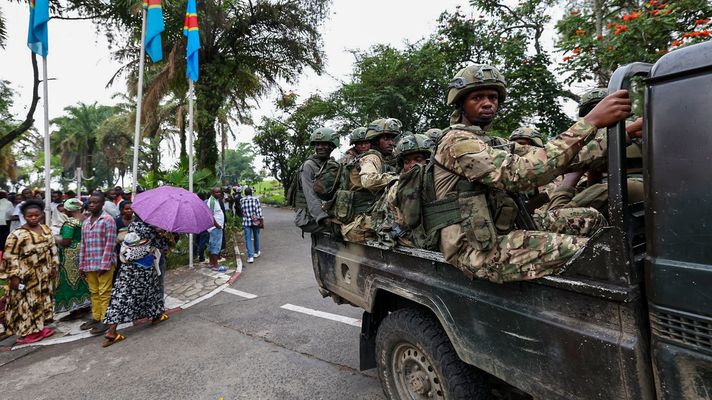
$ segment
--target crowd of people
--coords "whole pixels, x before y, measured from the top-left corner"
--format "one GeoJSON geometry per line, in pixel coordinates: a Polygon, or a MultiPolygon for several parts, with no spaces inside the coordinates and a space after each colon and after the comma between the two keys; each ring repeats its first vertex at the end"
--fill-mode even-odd
{"type": "MultiPolygon", "coordinates": [[[[146,223],[132,210],[132,195],[118,186],[106,191],[96,190],[89,195],[78,197],[74,191],[52,191],[49,220],[46,216],[43,192],[25,189],[18,193],[0,192],[0,278],[6,281],[8,290],[0,301],[0,311],[4,310],[4,337],[16,335],[18,344],[35,343],[53,335],[52,324],[56,315],[63,314],[59,321],[87,319],[79,328],[96,335],[105,334],[104,347],[125,339],[117,330],[118,324],[148,318],[155,324],[169,319],[164,312],[164,278],[168,251],[176,242],[177,236],[146,223]]],[[[226,214],[242,215],[249,262],[260,256],[259,231],[264,225],[260,202],[252,193],[252,188],[237,186],[224,188],[214,187],[204,201],[213,216],[213,227],[198,235],[193,252],[202,261],[206,250],[209,258],[208,267],[216,271],[224,271],[225,267],[217,265],[226,246],[224,233],[226,214]]]]}
{"type": "Polygon", "coordinates": [[[105,336],[104,347],[126,338],[115,331],[118,324],[148,318],[155,324],[169,319],[164,312],[163,293],[163,278],[165,274],[165,257],[170,245],[175,239],[173,235],[143,222],[132,210],[130,193],[125,194],[118,187],[105,192],[96,190],[83,201],[72,192],[53,191],[49,223],[46,219],[42,194],[26,189],[17,195],[0,191],[0,221],[3,227],[0,242],[4,251],[0,254],[0,278],[7,282],[4,310],[4,336],[16,335],[18,344],[35,343],[53,335],[55,331],[49,326],[59,314],[64,314],[59,321],[79,320],[89,313],[89,319],[80,325],[81,329],[105,336]]]}
{"type": "MultiPolygon", "coordinates": [[[[506,140],[489,134],[496,116],[507,96],[506,80],[497,69],[489,65],[473,64],[459,71],[447,87],[447,103],[454,108],[448,129],[431,128],[422,134],[404,133],[400,120],[384,117],[350,133],[351,147],[339,162],[329,156],[340,144],[340,135],[330,128],[319,128],[310,135],[314,153],[300,168],[290,187],[289,202],[296,210],[295,223],[304,232],[330,234],[339,239],[352,242],[378,241],[389,246],[402,245],[441,251],[447,261],[469,277],[501,282],[532,279],[560,272],[564,263],[582,249],[592,234],[607,224],[607,185],[603,182],[607,160],[607,127],[631,116],[631,101],[626,90],[608,94],[606,89],[595,89],[581,96],[578,121],[566,131],[544,143],[544,138],[534,128],[519,128],[506,140]]],[[[642,119],[628,122],[626,131],[630,151],[642,135],[642,119]]],[[[629,202],[642,201],[642,179],[628,178],[629,202]]]]}

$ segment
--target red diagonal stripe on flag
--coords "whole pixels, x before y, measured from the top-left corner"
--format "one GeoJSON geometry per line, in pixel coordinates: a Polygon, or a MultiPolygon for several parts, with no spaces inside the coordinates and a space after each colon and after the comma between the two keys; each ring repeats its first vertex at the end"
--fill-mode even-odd
{"type": "Polygon", "coordinates": [[[185,28],[198,28],[198,22],[197,15],[186,15],[184,25],[185,28]]]}

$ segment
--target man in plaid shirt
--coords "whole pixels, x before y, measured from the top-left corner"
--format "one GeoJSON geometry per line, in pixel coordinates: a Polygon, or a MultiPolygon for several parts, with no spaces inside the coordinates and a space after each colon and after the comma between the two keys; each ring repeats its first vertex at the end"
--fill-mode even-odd
{"type": "Polygon", "coordinates": [[[252,196],[252,189],[248,187],[244,190],[245,197],[239,199],[243,214],[243,226],[245,234],[246,243],[248,254],[247,263],[253,263],[255,258],[259,257],[261,255],[259,247],[259,237],[260,233],[258,224],[263,218],[261,206],[259,201],[260,200],[252,196]]]}
{"type": "Polygon", "coordinates": [[[92,313],[93,320],[81,325],[81,330],[91,329],[91,334],[98,334],[107,330],[108,326],[103,321],[111,296],[113,285],[113,277],[116,261],[115,249],[117,230],[114,219],[103,210],[105,199],[102,192],[94,192],[90,197],[88,203],[88,210],[92,215],[83,222],[81,248],[79,260],[79,269],[86,277],[90,293],[92,313]]]}

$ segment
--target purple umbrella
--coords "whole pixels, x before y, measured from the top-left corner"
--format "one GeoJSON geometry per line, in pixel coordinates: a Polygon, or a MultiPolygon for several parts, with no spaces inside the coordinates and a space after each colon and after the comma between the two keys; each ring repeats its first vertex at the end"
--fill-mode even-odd
{"type": "Polygon", "coordinates": [[[213,226],[213,217],[212,213],[205,203],[195,194],[184,189],[170,186],[163,186],[136,195],[132,207],[135,213],[145,222],[152,225],[170,232],[179,233],[191,233],[196,234],[204,231],[213,226]]]}

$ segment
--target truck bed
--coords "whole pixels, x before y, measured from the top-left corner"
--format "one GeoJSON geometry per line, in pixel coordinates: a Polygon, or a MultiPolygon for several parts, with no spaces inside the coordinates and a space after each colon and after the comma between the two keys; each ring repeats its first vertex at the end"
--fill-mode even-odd
{"type": "Polygon", "coordinates": [[[374,314],[382,299],[394,296],[427,308],[437,317],[462,360],[538,398],[585,399],[653,399],[649,356],[647,339],[641,329],[647,325],[640,289],[640,273],[623,261],[625,254],[621,232],[607,227],[591,239],[585,250],[567,264],[567,270],[563,275],[547,277],[533,281],[498,284],[480,280],[471,280],[445,261],[440,253],[410,248],[387,249],[374,243],[360,244],[337,241],[326,235],[313,235],[312,256],[316,278],[322,288],[338,302],[346,302],[374,314]]]}

